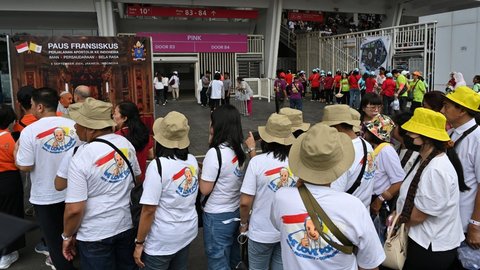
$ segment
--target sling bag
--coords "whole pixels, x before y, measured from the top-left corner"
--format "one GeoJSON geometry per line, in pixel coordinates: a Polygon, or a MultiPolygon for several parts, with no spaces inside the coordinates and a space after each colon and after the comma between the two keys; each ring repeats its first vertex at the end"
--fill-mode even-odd
{"type": "Polygon", "coordinates": [[[361,179],[362,179],[365,172],[367,160],[367,155],[368,155],[365,141],[361,138],[360,139],[362,143],[364,154],[362,167],[360,172],[355,182],[354,183],[347,191],[348,194],[353,194],[359,186],[361,183],[361,179]]]}
{"type": "Polygon", "coordinates": [[[324,240],[330,245],[334,248],[346,254],[357,254],[357,248],[338,228],[332,221],[320,206],[316,200],[304,184],[298,188],[302,200],[305,206],[310,217],[313,222],[316,229],[322,238],[324,240]],[[324,225],[320,224],[319,218],[332,233],[340,242],[340,244],[330,239],[323,231],[323,226],[324,225]]]}
{"type": "Polygon", "coordinates": [[[221,170],[222,165],[221,152],[218,146],[217,146],[213,148],[215,148],[219,165],[217,175],[213,185],[212,190],[208,195],[204,196],[202,196],[201,192],[198,192],[197,195],[195,205],[198,217],[198,227],[203,227],[203,216],[204,208],[217,183],[221,170]]]}

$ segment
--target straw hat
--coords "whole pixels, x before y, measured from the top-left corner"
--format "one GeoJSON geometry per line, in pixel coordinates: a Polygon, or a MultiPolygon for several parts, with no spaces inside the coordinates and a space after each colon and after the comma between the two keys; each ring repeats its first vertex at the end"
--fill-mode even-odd
{"type": "Polygon", "coordinates": [[[289,166],[293,173],[305,181],[309,183],[318,185],[331,183],[340,177],[346,171],[350,168],[354,160],[355,154],[351,138],[344,134],[339,132],[335,129],[321,123],[313,126],[306,132],[299,136],[292,146],[289,155],[289,166]]]}
{"type": "Polygon", "coordinates": [[[188,124],[188,120],[184,115],[180,113],[175,111],[171,111],[163,118],[159,118],[155,120],[153,127],[154,139],[164,147],[173,149],[174,148],[183,149],[189,146],[190,142],[188,137],[190,128],[188,124]]]}
{"type": "Polygon", "coordinates": [[[73,120],[78,124],[84,127],[97,130],[109,127],[115,126],[116,124],[111,117],[112,109],[112,104],[107,102],[102,101],[89,97],[84,102],[77,105],[69,106],[68,113],[69,117],[73,120]]]}
{"type": "Polygon", "coordinates": [[[268,118],[266,126],[259,126],[258,129],[259,134],[262,140],[268,143],[275,142],[284,145],[290,145],[294,142],[295,138],[292,133],[291,128],[292,130],[292,124],[288,117],[284,115],[274,113],[268,118]]]}
{"type": "Polygon", "coordinates": [[[411,119],[401,126],[405,130],[414,133],[422,135],[426,137],[434,139],[440,141],[448,141],[451,139],[445,129],[446,125],[446,119],[444,115],[438,112],[429,109],[423,108],[418,108],[414,111],[414,115],[411,119]]]}
{"type": "Polygon", "coordinates": [[[343,104],[336,105],[330,105],[325,107],[322,120],[322,123],[329,126],[334,126],[343,123],[353,126],[357,130],[359,131],[359,127],[361,123],[360,120],[360,115],[358,112],[347,105],[343,104]]]}
{"type": "Polygon", "coordinates": [[[301,130],[305,131],[309,129],[311,123],[307,123],[303,122],[303,112],[299,110],[290,108],[281,108],[279,112],[279,114],[287,116],[288,118],[292,123],[292,132],[296,131],[297,130],[301,130]]]}
{"type": "Polygon", "coordinates": [[[392,119],[386,115],[378,114],[370,121],[365,124],[366,129],[369,131],[381,140],[386,142],[390,142],[390,135],[395,126],[395,125],[392,119]]]}
{"type": "Polygon", "coordinates": [[[474,91],[470,88],[466,86],[461,86],[456,88],[448,94],[446,96],[448,99],[457,104],[476,112],[480,112],[480,95],[479,95],[474,91]]]}
{"type": "Polygon", "coordinates": [[[340,93],[338,93],[334,95],[336,96],[334,97],[341,98],[342,98],[344,94],[340,93]]]}

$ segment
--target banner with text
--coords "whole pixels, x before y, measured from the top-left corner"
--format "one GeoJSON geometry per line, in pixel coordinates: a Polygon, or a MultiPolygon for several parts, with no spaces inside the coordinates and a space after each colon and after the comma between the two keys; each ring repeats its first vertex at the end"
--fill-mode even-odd
{"type": "Polygon", "coordinates": [[[163,33],[154,33],[142,32],[137,34],[138,37],[151,37],[152,39],[154,53],[186,53],[209,52],[227,52],[246,53],[248,50],[248,44],[247,35],[239,34],[185,34],[163,33]]]}
{"type": "Polygon", "coordinates": [[[24,36],[13,36],[9,40],[12,83],[13,89],[13,98],[16,99],[16,93],[20,87],[27,85],[37,88],[48,87],[55,89],[59,92],[67,91],[73,94],[73,90],[79,85],[85,85],[89,87],[94,98],[111,102],[115,105],[122,101],[127,100],[136,103],[141,113],[148,115],[153,115],[152,62],[150,37],[74,37],[70,36],[50,37],[24,36]]]}
{"type": "Polygon", "coordinates": [[[126,14],[128,16],[135,16],[148,17],[152,16],[159,17],[175,17],[198,18],[227,18],[250,19],[256,19],[258,16],[258,10],[240,10],[234,9],[212,8],[199,8],[177,7],[165,7],[151,6],[131,5],[127,5],[126,14]]]}

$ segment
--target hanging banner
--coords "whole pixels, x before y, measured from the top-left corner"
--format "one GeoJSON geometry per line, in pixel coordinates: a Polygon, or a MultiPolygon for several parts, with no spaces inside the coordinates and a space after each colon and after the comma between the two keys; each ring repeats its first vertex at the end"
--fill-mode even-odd
{"type": "Polygon", "coordinates": [[[246,53],[248,50],[248,39],[247,35],[241,34],[208,34],[166,33],[150,33],[142,32],[137,34],[137,36],[148,37],[152,37],[153,49],[153,53],[186,53],[209,52],[227,52],[246,53]]]}
{"type": "MultiPolygon", "coordinates": [[[[13,36],[9,40],[11,71],[13,97],[16,101],[16,93],[20,87],[27,85],[37,88],[48,87],[55,89],[59,92],[68,91],[73,94],[73,90],[79,85],[85,85],[89,87],[94,98],[110,102],[114,105],[126,100],[134,102],[138,107],[141,113],[145,115],[153,115],[154,108],[153,103],[151,47],[150,38],[146,37],[77,37],[71,36],[49,37],[25,36],[13,36]]],[[[19,112],[18,104],[16,106],[17,112],[19,112]]]]}
{"type": "Polygon", "coordinates": [[[389,36],[379,36],[375,37],[367,37],[363,38],[360,48],[360,69],[362,73],[366,71],[375,71],[379,68],[382,67],[386,68],[389,57],[389,53],[390,49],[391,41],[389,36]]]}
{"type": "Polygon", "coordinates": [[[323,23],[324,19],[324,17],[322,13],[321,12],[317,13],[311,12],[288,12],[288,20],[293,21],[307,21],[323,23]]]}
{"type": "Polygon", "coordinates": [[[158,17],[171,17],[204,18],[227,18],[250,19],[256,19],[258,16],[258,10],[239,10],[233,9],[211,8],[196,8],[174,7],[145,6],[137,5],[133,5],[129,4],[131,5],[127,5],[126,14],[128,16],[158,17]]]}

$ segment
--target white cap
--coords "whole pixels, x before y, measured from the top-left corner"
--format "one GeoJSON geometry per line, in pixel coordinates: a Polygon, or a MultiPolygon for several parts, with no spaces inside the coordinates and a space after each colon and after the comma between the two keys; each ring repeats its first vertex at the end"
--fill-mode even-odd
{"type": "Polygon", "coordinates": [[[176,71],[174,71],[173,74],[178,75],[178,72],[176,71]]]}
{"type": "Polygon", "coordinates": [[[405,75],[409,74],[409,71],[408,70],[404,70],[400,73],[405,76],[405,75]]]}

